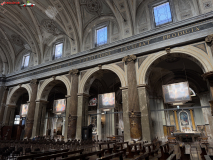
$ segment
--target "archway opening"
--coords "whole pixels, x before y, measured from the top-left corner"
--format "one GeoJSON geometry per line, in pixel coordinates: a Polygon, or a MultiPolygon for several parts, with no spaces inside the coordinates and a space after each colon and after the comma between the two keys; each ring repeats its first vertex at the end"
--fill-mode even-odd
{"type": "MultiPolygon", "coordinates": [[[[203,73],[202,65],[201,67],[198,60],[193,61],[184,54],[168,54],[170,55],[165,55],[154,61],[148,70],[146,77],[149,87],[148,91],[149,95],[151,115],[152,126],[153,130],[153,137],[157,137],[161,139],[165,139],[169,136],[175,136],[179,135],[181,141],[185,141],[186,139],[185,133],[191,134],[191,137],[188,137],[188,141],[194,141],[194,135],[206,135],[205,130],[205,122],[203,112],[202,113],[203,108],[202,107],[204,103],[200,96],[203,93],[208,91],[207,83],[203,79],[201,76],[203,73]],[[182,82],[188,82],[189,87],[187,92],[189,92],[191,99],[187,101],[182,100],[182,103],[168,103],[165,98],[166,94],[162,87],[162,86],[174,84],[172,85],[178,84],[176,89],[170,91],[173,95],[177,97],[180,95],[175,95],[176,90],[182,90],[178,85],[182,82]]],[[[206,97],[204,101],[208,101],[208,97],[206,97]]],[[[171,93],[169,96],[171,97],[171,93]]]]}
{"type": "Polygon", "coordinates": [[[2,137],[6,137],[8,139],[18,140],[23,139],[26,120],[28,110],[29,102],[29,96],[28,92],[26,88],[20,87],[14,92],[9,101],[10,104],[8,104],[8,111],[7,115],[10,115],[6,118],[9,118],[5,121],[8,122],[8,126],[3,127],[2,137]]]}
{"type": "Polygon", "coordinates": [[[64,135],[65,127],[66,103],[67,105],[66,101],[67,89],[65,85],[62,81],[56,80],[47,85],[47,87],[45,87],[49,89],[44,89],[45,92],[48,92],[47,96],[46,94],[47,102],[46,104],[42,106],[42,120],[44,125],[43,126],[41,125],[40,135],[45,136],[52,138],[58,139],[62,139],[64,135]]]}
{"type": "Polygon", "coordinates": [[[93,137],[94,139],[105,140],[112,138],[118,138],[118,139],[123,137],[123,131],[124,127],[123,126],[122,93],[120,89],[121,85],[121,83],[119,77],[113,72],[109,70],[99,70],[92,74],[88,80],[87,81],[86,90],[87,88],[90,96],[88,100],[88,125],[93,125],[93,137]]]}

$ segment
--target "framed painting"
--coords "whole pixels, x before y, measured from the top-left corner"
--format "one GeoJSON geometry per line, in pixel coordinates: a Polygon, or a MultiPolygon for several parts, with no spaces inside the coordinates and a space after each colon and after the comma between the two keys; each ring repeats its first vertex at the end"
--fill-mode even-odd
{"type": "Polygon", "coordinates": [[[182,82],[178,83],[175,83],[167,85],[163,85],[162,87],[164,99],[165,104],[166,103],[171,103],[184,102],[191,101],[191,97],[189,87],[188,82],[182,82]]]}
{"type": "Polygon", "coordinates": [[[114,108],[115,106],[115,94],[113,91],[112,93],[100,94],[98,96],[98,105],[100,109],[105,109],[114,108]]]}
{"type": "Polygon", "coordinates": [[[65,112],[66,106],[66,99],[60,99],[58,100],[54,100],[53,107],[53,112],[56,113],[60,113],[65,112]]]}
{"type": "Polygon", "coordinates": [[[27,116],[28,110],[28,104],[22,104],[21,107],[21,114],[19,114],[23,117],[27,116]]]}

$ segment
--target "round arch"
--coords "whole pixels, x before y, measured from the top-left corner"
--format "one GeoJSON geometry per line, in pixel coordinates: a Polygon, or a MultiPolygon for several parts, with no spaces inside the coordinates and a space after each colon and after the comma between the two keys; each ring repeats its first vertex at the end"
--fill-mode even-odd
{"type": "MultiPolygon", "coordinates": [[[[204,73],[208,72],[213,70],[213,66],[209,60],[209,58],[207,54],[203,51],[197,48],[190,46],[188,46],[184,47],[171,49],[170,55],[171,54],[184,54],[189,55],[183,58],[187,58],[191,60],[193,60],[189,57],[195,58],[195,63],[197,63],[200,67],[199,62],[202,66],[201,67],[204,73]]],[[[147,77],[148,71],[149,69],[156,60],[167,54],[166,51],[161,51],[157,53],[149,55],[144,61],[140,67],[138,71],[139,74],[138,79],[138,83],[141,84],[147,84],[147,77]]]]}
{"type": "MultiPolygon", "coordinates": [[[[102,69],[109,70],[115,73],[119,78],[121,83],[121,87],[127,86],[127,81],[125,75],[125,73],[121,68],[114,64],[109,64],[111,65],[104,65],[103,64],[102,69]]],[[[96,68],[90,70],[86,72],[82,79],[81,80],[79,84],[79,91],[77,92],[81,93],[85,93],[85,86],[87,82],[92,75],[93,74],[100,69],[98,68],[100,67],[96,67],[96,68]]]]}
{"type": "Polygon", "coordinates": [[[53,77],[45,80],[40,87],[37,94],[37,100],[47,100],[49,93],[53,87],[54,87],[58,80],[59,81],[60,81],[64,83],[67,89],[67,95],[69,95],[71,90],[71,85],[69,79],[64,75],[62,76],[56,76],[54,79],[53,77]]]}
{"type": "Polygon", "coordinates": [[[32,89],[30,85],[28,84],[22,84],[24,85],[17,86],[15,87],[11,90],[7,99],[7,103],[5,104],[15,105],[19,97],[18,95],[20,95],[19,91],[23,92],[23,90],[27,90],[29,97],[29,102],[31,99],[32,89]]]}

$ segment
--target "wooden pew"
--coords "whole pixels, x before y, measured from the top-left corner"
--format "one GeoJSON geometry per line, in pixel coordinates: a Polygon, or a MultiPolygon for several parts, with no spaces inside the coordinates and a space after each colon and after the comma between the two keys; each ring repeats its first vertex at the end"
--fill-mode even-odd
{"type": "Polygon", "coordinates": [[[116,153],[123,151],[125,156],[126,156],[126,152],[128,147],[128,143],[130,142],[120,142],[115,144],[114,143],[113,152],[116,153]],[[124,146],[126,143],[126,147],[124,146]]]}
{"type": "Polygon", "coordinates": [[[123,160],[123,156],[124,152],[121,151],[121,152],[116,153],[102,157],[95,159],[98,160],[109,160],[116,157],[119,157],[119,160],[123,160]]]}
{"type": "Polygon", "coordinates": [[[66,152],[55,154],[53,154],[45,156],[36,157],[35,160],[45,160],[53,158],[56,159],[58,157],[64,157],[74,154],[78,153],[82,154],[83,150],[83,149],[75,151],[66,152]]]}
{"type": "Polygon", "coordinates": [[[167,143],[166,143],[160,146],[161,156],[162,157],[158,157],[158,160],[164,160],[168,158],[172,153],[174,150],[173,150],[169,148],[169,144],[167,143]]]}
{"type": "Polygon", "coordinates": [[[209,155],[204,155],[205,160],[212,160],[209,155]]]}
{"type": "MultiPolygon", "coordinates": [[[[96,155],[100,158],[103,154],[104,151],[95,151],[93,152],[87,153],[75,156],[64,158],[60,159],[63,160],[76,160],[77,159],[84,160],[89,159],[87,157],[91,156],[96,155]]],[[[41,160],[47,160],[45,159],[38,159],[41,160]]]]}
{"type": "MultiPolygon", "coordinates": [[[[108,151],[106,152],[112,154],[112,152],[114,148],[109,146],[111,145],[109,144],[114,144],[117,142],[103,142],[98,144],[99,146],[100,151],[104,150],[102,151],[105,151],[103,152],[108,151]],[[108,147],[103,149],[102,145],[103,147],[103,145],[108,145],[106,146],[108,147]]],[[[103,154],[102,156],[104,156],[103,154]]]]}
{"type": "Polygon", "coordinates": [[[177,143],[176,138],[177,137],[168,137],[168,142],[171,143],[177,143]]]}
{"type": "MultiPolygon", "coordinates": [[[[32,159],[32,160],[37,157],[46,156],[48,155],[60,153],[67,152],[69,151],[69,149],[65,149],[65,150],[54,151],[46,152],[38,154],[34,154],[22,156],[17,157],[17,160],[32,159]]],[[[83,153],[83,150],[82,151],[83,153]]]]}
{"type": "Polygon", "coordinates": [[[149,153],[144,153],[146,154],[143,154],[135,158],[134,160],[145,160],[143,159],[148,160],[149,160],[149,153]]]}
{"type": "Polygon", "coordinates": [[[140,153],[142,148],[141,147],[141,143],[134,143],[129,145],[128,145],[127,149],[128,151],[128,155],[126,155],[126,158],[134,158],[134,155],[139,155],[139,153],[140,153]],[[134,147],[134,150],[131,149],[134,147]],[[140,148],[140,150],[137,149],[140,148]]]}
{"type": "Polygon", "coordinates": [[[171,154],[166,160],[176,160],[176,155],[175,154],[171,154]]]}

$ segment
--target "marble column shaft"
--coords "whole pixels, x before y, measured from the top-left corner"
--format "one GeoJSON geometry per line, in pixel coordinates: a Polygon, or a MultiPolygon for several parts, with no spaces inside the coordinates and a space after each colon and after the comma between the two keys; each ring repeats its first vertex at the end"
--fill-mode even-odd
{"type": "Polygon", "coordinates": [[[72,70],[68,73],[71,74],[71,85],[70,102],[70,107],[68,113],[69,111],[68,124],[68,129],[67,138],[75,139],[76,137],[76,131],[77,119],[77,115],[78,99],[78,94],[77,96],[78,90],[78,76],[79,78],[78,73],[79,73],[78,70],[74,69],[76,70],[72,70]]]}
{"type": "Polygon", "coordinates": [[[141,113],[141,118],[142,132],[142,136],[144,141],[148,141],[151,142],[152,140],[152,135],[153,135],[151,131],[152,131],[151,120],[151,116],[149,102],[149,98],[146,87],[144,86],[139,86],[138,88],[139,98],[139,102],[141,113]]]}
{"type": "Polygon", "coordinates": [[[123,108],[123,115],[124,131],[124,141],[129,141],[131,140],[130,131],[130,127],[129,112],[128,97],[128,89],[126,88],[121,88],[122,90],[122,100],[123,104],[122,102],[123,108]]]}
{"type": "Polygon", "coordinates": [[[141,115],[139,105],[139,100],[137,86],[136,74],[135,63],[136,57],[137,56],[133,55],[128,56],[124,57],[122,61],[126,63],[127,67],[127,71],[128,89],[128,99],[129,111],[133,113],[130,113],[130,131],[131,139],[134,140],[141,140],[142,138],[141,119],[141,115]]]}
{"type": "Polygon", "coordinates": [[[194,119],[193,110],[191,109],[189,109],[192,123],[193,131],[196,131],[195,123],[194,119]]]}
{"type": "Polygon", "coordinates": [[[8,89],[6,88],[5,87],[3,97],[1,102],[0,115],[0,126],[1,128],[1,124],[3,123],[3,118],[6,105],[6,102],[8,93],[8,89]]]}
{"type": "Polygon", "coordinates": [[[26,120],[25,131],[25,136],[23,137],[31,138],[32,134],[33,125],[34,121],[34,117],[36,104],[37,91],[38,87],[37,80],[35,80],[35,79],[31,81],[30,84],[32,91],[31,98],[29,103],[27,116],[26,120]]]}
{"type": "Polygon", "coordinates": [[[175,120],[176,126],[176,130],[179,131],[180,131],[179,126],[177,115],[177,111],[175,109],[174,111],[175,120]]]}
{"type": "Polygon", "coordinates": [[[82,127],[84,126],[88,126],[88,101],[89,95],[87,94],[79,93],[78,96],[78,102],[77,117],[76,135],[76,139],[82,139],[81,134],[82,136],[82,127]]]}

